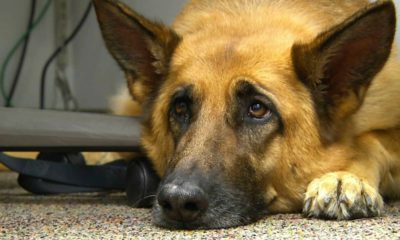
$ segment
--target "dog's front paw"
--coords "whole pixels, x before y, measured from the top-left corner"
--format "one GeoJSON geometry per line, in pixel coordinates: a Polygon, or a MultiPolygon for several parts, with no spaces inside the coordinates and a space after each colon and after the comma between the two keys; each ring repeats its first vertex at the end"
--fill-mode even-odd
{"type": "Polygon", "coordinates": [[[303,214],[307,217],[323,218],[343,220],[379,216],[383,207],[383,200],[379,193],[367,183],[363,181],[353,174],[345,172],[335,172],[324,175],[320,178],[313,180],[308,186],[305,198],[303,210],[303,214]]]}

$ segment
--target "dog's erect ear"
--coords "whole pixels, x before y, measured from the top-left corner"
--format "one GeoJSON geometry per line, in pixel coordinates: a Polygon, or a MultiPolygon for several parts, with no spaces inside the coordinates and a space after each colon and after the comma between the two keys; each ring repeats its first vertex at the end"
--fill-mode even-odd
{"type": "Polygon", "coordinates": [[[161,24],[151,22],[122,3],[116,0],[93,0],[101,30],[107,47],[109,51],[116,60],[125,73],[127,78],[130,91],[133,97],[138,101],[142,103],[157,90],[168,71],[169,62],[172,54],[178,44],[180,39],[173,30],[161,24]]]}
{"type": "Polygon", "coordinates": [[[295,70],[301,81],[311,90],[320,119],[324,137],[333,138],[333,133],[344,120],[358,109],[373,78],[382,69],[390,54],[395,32],[396,21],[394,4],[390,1],[381,1],[371,5],[357,13],[341,24],[326,32],[321,34],[313,41],[307,44],[295,44],[292,49],[292,58],[295,70]]]}

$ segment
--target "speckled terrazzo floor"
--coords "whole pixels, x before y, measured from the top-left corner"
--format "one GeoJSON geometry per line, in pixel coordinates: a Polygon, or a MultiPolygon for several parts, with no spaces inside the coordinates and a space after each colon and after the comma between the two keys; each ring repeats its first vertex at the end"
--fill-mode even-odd
{"type": "Polygon", "coordinates": [[[104,195],[95,194],[52,196],[35,196],[28,193],[17,186],[15,174],[0,172],[0,239],[134,239],[306,239],[400,239],[400,202],[387,204],[385,216],[381,218],[339,222],[303,219],[300,215],[292,214],[271,216],[255,224],[238,228],[224,230],[202,231],[169,231],[155,227],[151,223],[150,210],[134,209],[126,206],[125,196],[119,193],[104,195]]]}

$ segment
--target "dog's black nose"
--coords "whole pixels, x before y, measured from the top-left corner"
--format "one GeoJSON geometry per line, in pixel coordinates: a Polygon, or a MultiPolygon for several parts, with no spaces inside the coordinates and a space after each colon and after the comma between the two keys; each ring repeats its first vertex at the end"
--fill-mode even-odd
{"type": "Polygon", "coordinates": [[[203,190],[199,187],[193,184],[189,183],[185,183],[181,185],[170,184],[166,184],[162,186],[159,193],[157,197],[158,202],[162,209],[162,211],[166,218],[177,221],[182,222],[190,222],[194,221],[200,217],[202,213],[206,211],[208,207],[208,201],[206,196],[203,190]]]}

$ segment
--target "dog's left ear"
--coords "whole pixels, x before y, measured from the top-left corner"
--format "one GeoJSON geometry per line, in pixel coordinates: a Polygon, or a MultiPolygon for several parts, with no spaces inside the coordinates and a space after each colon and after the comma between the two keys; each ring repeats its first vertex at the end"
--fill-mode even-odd
{"type": "Polygon", "coordinates": [[[295,44],[292,50],[292,58],[295,70],[301,81],[311,90],[314,100],[316,109],[319,116],[324,137],[334,139],[333,134],[344,120],[358,109],[372,80],[385,64],[390,54],[395,32],[396,21],[394,4],[390,1],[380,1],[358,12],[343,23],[324,33],[320,34],[315,40],[308,44],[295,44]]]}
{"type": "Polygon", "coordinates": [[[114,58],[125,73],[128,83],[130,92],[134,99],[140,103],[144,103],[160,86],[168,71],[169,62],[174,51],[180,40],[177,34],[171,29],[161,24],[153,22],[140,15],[118,0],[93,0],[98,20],[104,40],[109,51],[114,58]]]}

